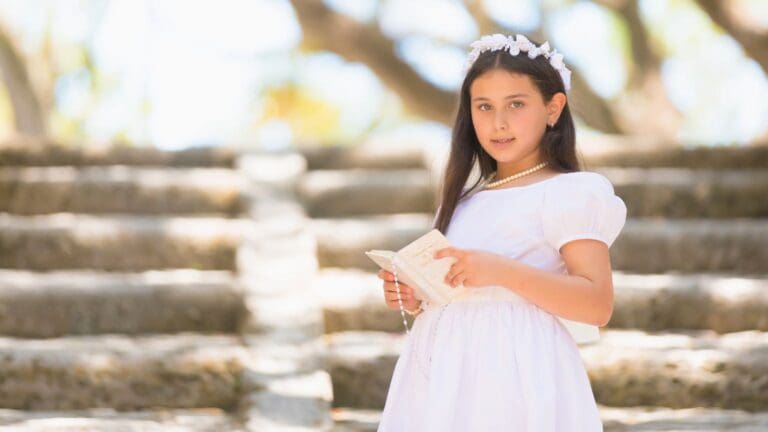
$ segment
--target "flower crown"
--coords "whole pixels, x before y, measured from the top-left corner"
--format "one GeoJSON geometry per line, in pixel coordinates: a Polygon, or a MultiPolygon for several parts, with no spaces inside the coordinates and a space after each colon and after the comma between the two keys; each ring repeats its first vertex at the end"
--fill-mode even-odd
{"type": "Polygon", "coordinates": [[[488,50],[493,51],[504,49],[508,51],[511,55],[515,56],[522,52],[526,52],[529,58],[534,59],[541,54],[548,59],[551,66],[558,71],[561,77],[566,91],[570,90],[570,83],[571,71],[563,64],[563,54],[557,53],[554,49],[550,52],[549,42],[545,42],[538,47],[521,34],[517,34],[517,39],[511,36],[506,36],[498,33],[483,36],[478,40],[471,43],[472,50],[469,55],[465,68],[465,72],[469,70],[481,53],[488,50]]]}

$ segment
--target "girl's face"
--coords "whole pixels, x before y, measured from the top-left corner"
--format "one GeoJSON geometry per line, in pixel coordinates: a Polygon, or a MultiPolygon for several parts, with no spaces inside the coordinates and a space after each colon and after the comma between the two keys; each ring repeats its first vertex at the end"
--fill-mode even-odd
{"type": "Polygon", "coordinates": [[[565,95],[558,92],[549,104],[545,104],[539,91],[527,75],[512,73],[502,69],[492,69],[477,77],[470,86],[470,98],[472,122],[479,142],[485,151],[496,160],[500,177],[530,168],[545,160],[539,146],[547,125],[555,123],[565,103],[565,95]]]}

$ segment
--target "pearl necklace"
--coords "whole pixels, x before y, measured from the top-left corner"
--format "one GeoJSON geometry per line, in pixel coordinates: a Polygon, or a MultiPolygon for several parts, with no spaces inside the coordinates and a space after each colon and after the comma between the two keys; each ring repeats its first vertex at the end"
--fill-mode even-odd
{"type": "MultiPolygon", "coordinates": [[[[399,308],[407,336],[411,336],[407,323],[405,315],[405,310],[402,301],[401,293],[397,271],[396,259],[391,261],[399,308]]],[[[543,163],[517,174],[512,175],[494,182],[489,183],[484,186],[487,188],[494,187],[508,182],[512,180],[526,175],[536,171],[547,165],[547,161],[543,163]]],[[[435,323],[432,324],[431,341],[434,343],[435,334],[442,315],[446,308],[452,302],[452,298],[448,303],[442,305],[440,312],[435,323]]],[[[416,341],[414,340],[412,347],[416,362],[421,372],[427,380],[429,377],[428,370],[419,362],[418,355],[418,350],[416,347],[416,341]]],[[[424,309],[424,301],[423,300],[419,307],[423,313],[424,309]]],[[[430,351],[428,361],[431,366],[432,357],[430,351]]]]}
{"type": "Polygon", "coordinates": [[[549,163],[545,161],[531,168],[521,172],[504,178],[493,182],[487,183],[483,188],[492,188],[508,182],[515,179],[529,174],[538,170],[542,168],[549,163]]]}

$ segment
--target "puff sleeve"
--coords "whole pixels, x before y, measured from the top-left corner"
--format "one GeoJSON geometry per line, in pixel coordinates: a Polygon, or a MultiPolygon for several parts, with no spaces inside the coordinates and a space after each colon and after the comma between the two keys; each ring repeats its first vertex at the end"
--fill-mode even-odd
{"type": "Polygon", "coordinates": [[[609,248],[618,236],[626,221],[627,210],[624,201],[614,193],[613,185],[605,176],[592,172],[573,172],[566,181],[554,183],[544,191],[542,218],[544,236],[547,243],[557,251],[567,242],[578,239],[594,239],[604,242],[609,248]]]}

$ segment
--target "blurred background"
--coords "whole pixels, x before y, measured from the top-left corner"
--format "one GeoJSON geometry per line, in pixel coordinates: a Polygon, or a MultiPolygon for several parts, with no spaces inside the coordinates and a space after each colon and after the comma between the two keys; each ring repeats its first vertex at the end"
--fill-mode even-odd
{"type": "Polygon", "coordinates": [[[0,431],[298,431],[373,432],[377,427],[395,365],[407,339],[401,314],[385,305],[377,267],[363,252],[400,249],[432,228],[456,97],[470,43],[486,33],[525,34],[562,52],[573,73],[569,102],[577,120],[578,147],[587,170],[606,175],[628,208],[626,225],[610,250],[616,306],[597,343],[579,346],[606,432],[697,430],[741,432],[768,431],[768,0],[481,0],[463,2],[450,0],[0,0],[0,237],[0,431]]]}
{"type": "Polygon", "coordinates": [[[761,0],[611,0],[589,1],[553,0],[482,1],[424,0],[328,0],[324,1],[250,0],[196,1],[104,0],[4,0],[0,2],[1,67],[5,85],[0,90],[0,134],[44,134],[63,142],[120,141],[169,149],[222,144],[265,148],[358,143],[374,135],[438,141],[448,140],[452,112],[470,42],[489,32],[522,33],[561,51],[575,75],[571,101],[578,117],[580,133],[629,134],[689,146],[746,145],[768,139],[768,2],[761,0]]]}

